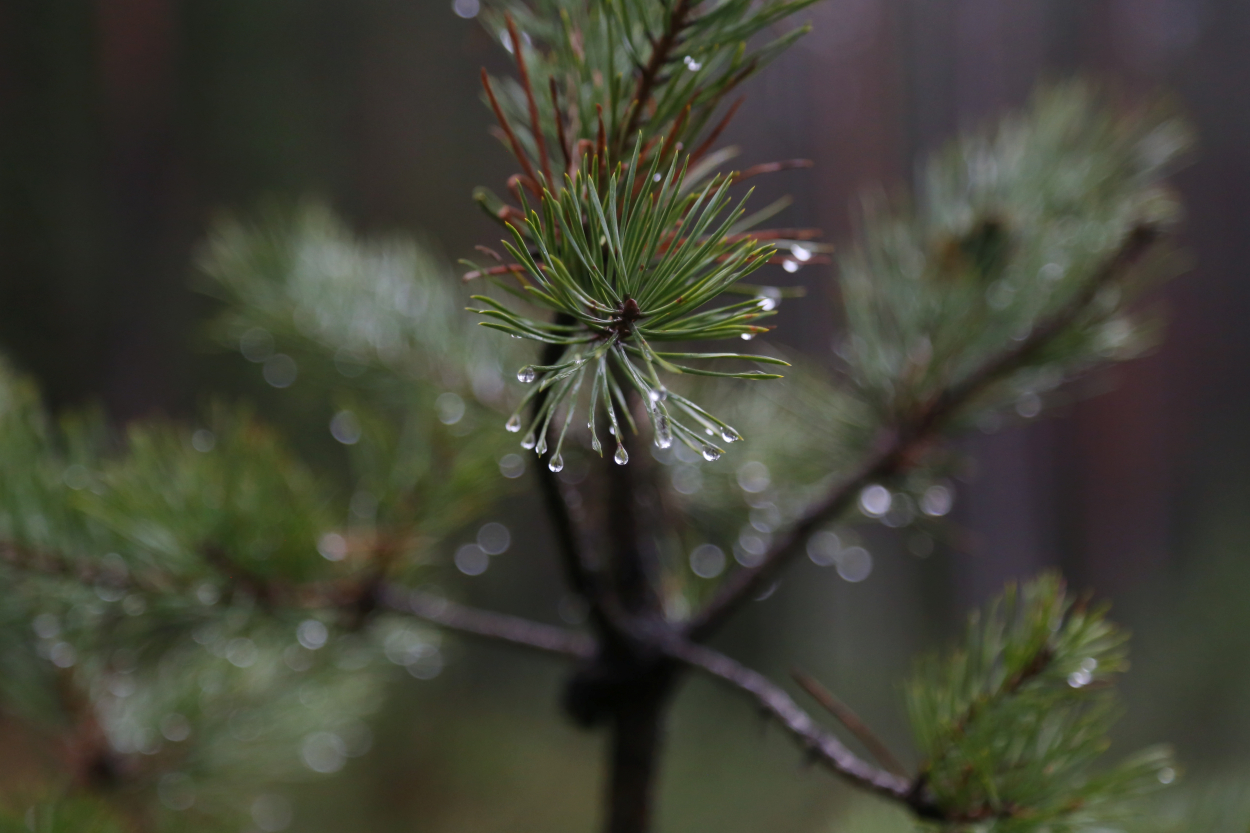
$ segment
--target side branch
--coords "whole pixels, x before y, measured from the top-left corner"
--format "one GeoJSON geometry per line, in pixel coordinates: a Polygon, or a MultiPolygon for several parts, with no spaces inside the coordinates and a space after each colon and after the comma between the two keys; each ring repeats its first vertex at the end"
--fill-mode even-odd
{"type": "Polygon", "coordinates": [[[594,643],[590,637],[564,628],[543,624],[506,614],[472,608],[423,591],[410,591],[390,584],[380,589],[378,599],[382,606],[393,611],[408,614],[437,625],[469,635],[578,659],[589,659],[594,653],[594,643]]]}
{"type": "Polygon", "coordinates": [[[878,480],[889,478],[913,466],[923,450],[956,414],[995,383],[1024,366],[1053,341],[1081,318],[1103,287],[1113,282],[1134,266],[1161,235],[1155,225],[1141,224],[1132,230],[1116,253],[1111,256],[1073,297],[1014,348],[1004,352],[938,395],[895,431],[891,442],[867,460],[855,474],[836,485],[823,501],[808,511],[790,530],[782,534],[758,566],[735,571],[722,584],[711,601],[690,623],[686,632],[696,641],[704,641],[735,611],[773,581],[782,568],[802,550],[807,536],[847,511],[863,488],[878,480]]]}
{"type": "Polygon", "coordinates": [[[647,103],[664,68],[671,59],[672,52],[678,42],[682,31],[687,25],[692,6],[691,0],[677,0],[674,4],[663,32],[654,43],[648,62],[640,71],[632,102],[628,111],[628,119],[620,133],[614,139],[616,152],[620,153],[638,127],[647,103]]]}
{"type": "Polygon", "coordinates": [[[666,646],[667,653],[675,659],[753,697],[761,708],[776,719],[814,759],[838,775],[865,789],[903,803],[923,817],[935,817],[936,810],[924,794],[923,785],[877,767],[858,757],[796,704],[785,690],[761,674],[714,650],[682,639],[676,639],[666,646]]]}

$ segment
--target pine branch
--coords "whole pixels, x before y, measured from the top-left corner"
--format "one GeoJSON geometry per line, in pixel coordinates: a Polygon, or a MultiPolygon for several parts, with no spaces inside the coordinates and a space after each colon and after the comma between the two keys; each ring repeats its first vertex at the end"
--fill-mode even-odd
{"type": "Polygon", "coordinates": [[[640,71],[627,121],[615,140],[615,155],[620,158],[640,123],[643,112],[664,69],[672,59],[672,53],[687,22],[693,4],[692,0],[676,0],[663,31],[653,44],[651,54],[646,64],[640,71]]]}
{"type": "Polygon", "coordinates": [[[915,466],[922,458],[926,448],[962,410],[993,385],[1018,370],[1079,321],[1101,290],[1121,278],[1139,262],[1162,234],[1156,226],[1144,224],[1134,227],[1121,245],[1072,298],[1015,347],[1003,353],[948,388],[893,431],[892,439],[854,474],[836,485],[825,498],[779,538],[757,567],[739,569],[723,582],[712,601],[690,621],[686,632],[697,641],[704,641],[739,608],[763,590],[802,549],[809,535],[840,516],[851,507],[862,489],[876,482],[896,476],[915,466]]]}
{"type": "Polygon", "coordinates": [[[886,746],[857,715],[854,711],[811,676],[797,669],[791,672],[795,682],[832,715],[867,748],[874,758],[888,771],[900,777],[907,777],[906,769],[886,746]]]}
{"type": "Polygon", "coordinates": [[[921,781],[912,781],[871,764],[857,756],[802,709],[784,689],[761,674],[714,650],[677,636],[665,646],[669,656],[696,670],[703,672],[753,697],[764,711],[779,721],[812,758],[843,778],[867,790],[902,803],[924,818],[942,818],[939,811],[927,798],[921,781]]]}
{"type": "Polygon", "coordinates": [[[383,585],[379,590],[379,602],[389,610],[413,615],[421,619],[464,634],[549,653],[588,660],[594,653],[594,642],[590,637],[564,628],[542,624],[511,615],[472,608],[423,591],[407,590],[395,585],[383,585]]]}

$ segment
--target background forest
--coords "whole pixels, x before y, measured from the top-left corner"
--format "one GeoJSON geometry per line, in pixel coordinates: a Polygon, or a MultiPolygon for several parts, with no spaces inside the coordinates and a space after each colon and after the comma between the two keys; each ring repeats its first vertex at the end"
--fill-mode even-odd
{"type": "MultiPolygon", "coordinates": [[[[1115,600],[1115,618],[1134,631],[1133,670],[1124,680],[1127,710],[1116,740],[1126,750],[1161,741],[1175,742],[1192,790],[1250,782],[1250,607],[1244,600],[1250,581],[1250,396],[1244,383],[1250,351],[1250,288],[1242,275],[1250,204],[1250,9],[1236,0],[947,0],[828,0],[806,12],[816,30],[747,87],[747,102],[725,136],[757,161],[804,156],[816,168],[759,180],[757,205],[790,193],[797,214],[838,243],[850,233],[853,197],[867,184],[896,189],[911,181],[916,161],[964,128],[1025,102],[1039,80],[1086,73],[1137,93],[1169,91],[1201,136],[1196,162],[1176,180],[1189,211],[1181,238],[1196,268],[1163,291],[1169,334],[1156,354],[1101,374],[1054,418],[962,441],[974,465],[955,483],[954,536],[937,546],[882,528],[863,532],[873,569],[861,582],[806,562],[726,633],[736,655],[779,678],[797,665],[825,680],[889,741],[904,737],[899,679],[914,654],[955,633],[967,607],[981,603],[1007,580],[1057,565],[1075,586],[1115,600]]],[[[310,197],[332,205],[360,235],[413,234],[450,261],[498,234],[467,197],[473,187],[511,174],[508,157],[484,131],[490,116],[478,103],[478,66],[505,71],[504,59],[472,17],[476,2],[156,0],[11,0],[0,7],[0,346],[39,380],[53,408],[99,403],[117,420],[160,413],[187,417],[216,393],[245,392],[262,416],[333,450],[322,419],[309,417],[296,387],[278,390],[254,366],[220,350],[205,330],[215,302],[193,291],[196,248],[217,216],[310,197]]],[[[372,749],[336,776],[293,788],[299,830],[585,830],[596,814],[599,740],[565,725],[554,705],[564,668],[493,646],[451,642],[440,674],[398,681],[384,711],[373,718],[372,749]]],[[[892,813],[803,767],[801,754],[751,716],[747,704],[694,680],[675,717],[662,809],[666,829],[823,831],[889,826],[892,813]]],[[[483,605],[552,619],[564,601],[531,504],[518,496],[494,513],[515,544],[479,577],[448,575],[457,592],[483,605]]],[[[808,287],[806,301],[781,305],[777,341],[832,364],[827,265],[769,279],[808,287]]],[[[37,784],[42,751],[22,726],[0,717],[0,784],[37,784]]]]}

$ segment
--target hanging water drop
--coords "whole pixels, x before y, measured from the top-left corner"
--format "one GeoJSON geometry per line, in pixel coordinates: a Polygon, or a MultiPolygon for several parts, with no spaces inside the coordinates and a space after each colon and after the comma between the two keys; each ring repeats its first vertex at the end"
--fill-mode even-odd
{"type": "Polygon", "coordinates": [[[671,447],[673,438],[672,439],[671,425],[667,415],[661,413],[656,415],[655,424],[655,445],[661,449],[667,449],[671,447]]]}
{"type": "Polygon", "coordinates": [[[610,425],[608,429],[609,434],[616,437],[616,433],[615,426],[610,425]]]}
{"type": "Polygon", "coordinates": [[[546,453],[548,447],[546,437],[545,435],[538,439],[537,443],[534,450],[540,457],[546,453]]]}
{"type": "Polygon", "coordinates": [[[652,389],[648,391],[648,396],[652,404],[668,400],[668,391],[663,385],[658,388],[652,389]]]}
{"type": "Polygon", "coordinates": [[[561,454],[557,454],[552,457],[548,464],[548,467],[550,471],[558,473],[564,468],[564,462],[561,454]]]}
{"type": "Polygon", "coordinates": [[[713,446],[705,444],[702,448],[702,456],[706,461],[713,462],[717,460],[721,457],[723,452],[719,449],[713,446]]]}
{"type": "Polygon", "coordinates": [[[702,67],[702,63],[697,61],[692,56],[686,55],[683,61],[684,63],[690,71],[695,72],[699,71],[702,67]]]}
{"type": "Polygon", "coordinates": [[[592,450],[601,455],[602,455],[602,445],[597,436],[592,436],[591,445],[592,450]]]}
{"type": "Polygon", "coordinates": [[[534,382],[537,377],[537,371],[531,366],[526,366],[517,371],[517,377],[518,381],[528,384],[534,382]]]}
{"type": "Polygon", "coordinates": [[[762,311],[771,311],[775,309],[777,305],[776,300],[770,297],[762,295],[757,298],[758,305],[762,311]]]}
{"type": "Polygon", "coordinates": [[[791,254],[798,262],[806,262],[810,260],[812,256],[811,250],[799,244],[794,244],[791,248],[791,254]]]}
{"type": "Polygon", "coordinates": [[[722,426],[721,431],[721,438],[727,443],[733,443],[742,440],[741,435],[734,429],[728,426],[722,426]]]}
{"type": "Polygon", "coordinates": [[[753,333],[741,333],[741,340],[748,341],[753,339],[755,334],[753,333]]]}
{"type": "Polygon", "coordinates": [[[521,419],[519,414],[513,414],[508,420],[505,427],[508,432],[514,433],[519,432],[521,425],[521,419]]]}
{"type": "Polygon", "coordinates": [[[783,262],[783,269],[788,273],[794,273],[798,271],[800,267],[800,263],[795,260],[786,258],[783,262]]]}
{"type": "Polygon", "coordinates": [[[531,432],[525,436],[521,442],[521,447],[527,450],[535,448],[536,441],[534,433],[531,432]]]}
{"type": "Polygon", "coordinates": [[[614,456],[614,461],[619,465],[623,465],[628,464],[629,456],[623,445],[618,445],[616,452],[614,456]]]}

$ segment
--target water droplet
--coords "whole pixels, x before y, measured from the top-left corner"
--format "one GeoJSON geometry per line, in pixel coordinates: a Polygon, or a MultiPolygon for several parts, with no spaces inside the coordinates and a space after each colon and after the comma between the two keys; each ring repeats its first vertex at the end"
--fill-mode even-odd
{"type": "Polygon", "coordinates": [[[525,462],[519,455],[513,454],[507,454],[502,457],[499,462],[500,473],[506,478],[513,479],[519,478],[525,472],[525,462]]]}
{"type": "Polygon", "coordinates": [[[880,485],[875,484],[865,488],[860,495],[860,505],[864,513],[872,517],[881,517],[888,512],[892,503],[892,497],[888,489],[880,485]]]}
{"type": "Polygon", "coordinates": [[[936,484],[926,489],[920,500],[920,506],[923,513],[931,517],[942,517],[949,513],[953,506],[954,496],[952,491],[947,485],[936,484]]]}
{"type": "Polygon", "coordinates": [[[801,265],[798,261],[786,258],[782,265],[784,270],[788,273],[794,273],[798,271],[801,265]]]}
{"type": "Polygon", "coordinates": [[[288,387],[295,381],[298,375],[298,368],[295,361],[290,356],[283,354],[277,354],[264,361],[262,375],[269,384],[280,389],[288,387]]]}
{"type": "Polygon", "coordinates": [[[532,449],[536,446],[536,439],[534,433],[530,432],[525,436],[521,442],[521,447],[527,450],[532,449]]]}
{"type": "Polygon", "coordinates": [[[811,250],[804,246],[797,244],[791,245],[791,254],[798,262],[806,262],[810,260],[812,256],[811,250]]]}
{"type": "Polygon", "coordinates": [[[362,427],[360,421],[352,411],[344,410],[337,413],[330,422],[329,427],[330,432],[334,439],[343,444],[350,445],[357,443],[362,437],[362,427]]]}
{"type": "Polygon", "coordinates": [[[742,440],[741,436],[734,428],[727,426],[721,426],[721,436],[724,442],[729,443],[737,442],[742,440]]]}
{"type": "Polygon", "coordinates": [[[1080,664],[1081,669],[1091,673],[1097,669],[1099,663],[1095,658],[1090,657],[1083,660],[1080,664]]]}
{"type": "Polygon", "coordinates": [[[546,453],[548,446],[545,434],[543,437],[539,438],[534,450],[540,457],[546,453]]]}
{"type": "Polygon", "coordinates": [[[469,19],[476,17],[480,10],[480,0],[454,0],[453,5],[453,10],[458,17],[469,19]]]}
{"type": "Polygon", "coordinates": [[[591,441],[591,446],[592,450],[598,454],[602,455],[602,445],[600,441],[597,436],[592,436],[591,441]]]}
{"type": "Polygon", "coordinates": [[[666,388],[662,386],[658,388],[649,390],[648,395],[651,402],[654,403],[666,401],[668,397],[668,392],[666,388]]]}
{"type": "Polygon", "coordinates": [[[610,425],[608,429],[609,434],[613,436],[616,436],[616,432],[615,427],[610,425]]]}
{"type": "Polygon", "coordinates": [[[706,461],[713,462],[717,460],[722,456],[723,452],[719,449],[713,446],[704,444],[701,451],[703,457],[706,461]]]}
{"type": "Polygon", "coordinates": [[[624,465],[628,463],[629,457],[628,453],[623,445],[618,445],[616,452],[614,456],[614,461],[619,465],[624,465]]]}
{"type": "Polygon", "coordinates": [[[836,569],[841,578],[852,583],[857,583],[866,579],[872,571],[873,563],[871,554],[862,547],[851,547],[838,552],[836,559],[836,569]]]}
{"type": "Polygon", "coordinates": [[[776,299],[762,295],[757,298],[758,307],[765,311],[771,311],[775,309],[777,305],[776,299]]]}
{"type": "Polygon", "coordinates": [[[531,366],[525,366],[518,370],[517,375],[518,381],[528,384],[534,382],[537,377],[537,371],[531,366]]]}
{"type": "Polygon", "coordinates": [[[479,576],[489,568],[490,557],[477,543],[463,545],[458,548],[453,559],[455,565],[460,572],[469,576],[479,576]]]}
{"type": "Polygon", "coordinates": [[[508,432],[514,433],[519,432],[521,425],[521,420],[519,414],[513,414],[508,420],[505,427],[508,432]]]}
{"type": "Polygon", "coordinates": [[[1068,684],[1073,688],[1081,688],[1091,682],[1092,676],[1090,672],[1083,669],[1071,673],[1068,677],[1068,684]]]}
{"type": "Polygon", "coordinates": [[[749,461],[741,466],[737,473],[737,482],[742,489],[749,493],[758,493],[767,489],[771,482],[769,469],[762,463],[757,461],[749,461]]]}
{"type": "Polygon", "coordinates": [[[755,335],[754,333],[741,333],[741,340],[748,341],[753,339],[755,335]]]}
{"type": "Polygon", "coordinates": [[[1164,767],[1158,771],[1157,777],[1160,783],[1166,785],[1170,784],[1175,780],[1176,774],[1175,770],[1170,767],[1164,767]]]}
{"type": "Polygon", "coordinates": [[[551,458],[548,464],[549,470],[557,473],[563,470],[564,466],[564,462],[561,454],[557,454],[551,458]]]}
{"type": "Polygon", "coordinates": [[[691,56],[687,55],[683,60],[683,62],[690,71],[695,72],[699,71],[702,67],[702,63],[696,60],[691,56]]]}
{"type": "Polygon", "coordinates": [[[1030,392],[1026,392],[1019,397],[1014,408],[1021,417],[1028,419],[1038,416],[1042,409],[1042,402],[1040,397],[1036,393],[1030,392]]]}
{"type": "Polygon", "coordinates": [[[665,414],[661,413],[656,415],[655,424],[655,445],[662,449],[667,449],[671,447],[673,441],[670,422],[668,417],[665,414]]]}
{"type": "Polygon", "coordinates": [[[715,545],[710,543],[705,543],[696,547],[689,556],[689,562],[692,572],[701,578],[709,579],[718,576],[724,571],[726,564],[726,557],[723,551],[715,545]]]}
{"type": "Polygon", "coordinates": [[[841,542],[835,533],[826,530],[817,532],[810,537],[806,544],[806,551],[811,561],[819,566],[830,566],[836,564],[841,548],[841,542]]]}

